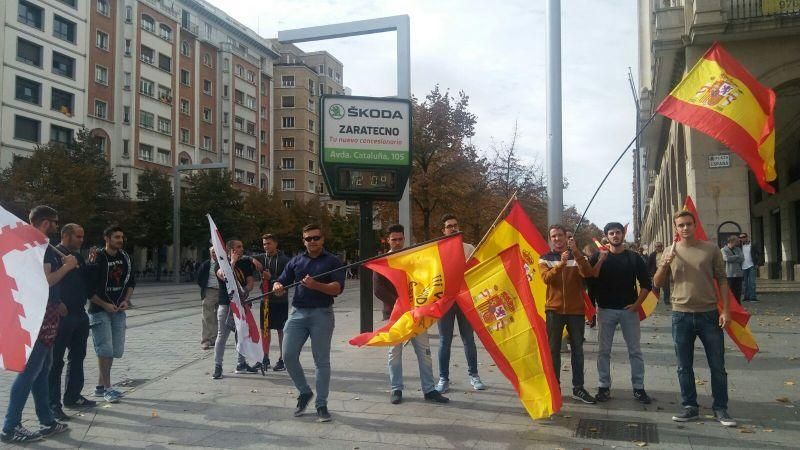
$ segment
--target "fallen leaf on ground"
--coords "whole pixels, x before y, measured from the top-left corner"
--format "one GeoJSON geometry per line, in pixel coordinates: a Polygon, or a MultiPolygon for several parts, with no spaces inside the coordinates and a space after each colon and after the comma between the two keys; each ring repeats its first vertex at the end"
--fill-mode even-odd
{"type": "Polygon", "coordinates": [[[151,413],[151,417],[158,417],[158,412],[154,410],[151,413]]]}
{"type": "Polygon", "coordinates": [[[766,432],[771,433],[775,430],[766,428],[762,431],[766,432]]]}
{"type": "Polygon", "coordinates": [[[637,427],[640,425],[635,423],[634,423],[630,423],[625,426],[632,427],[637,427]]]}
{"type": "Polygon", "coordinates": [[[776,398],[776,401],[783,403],[788,403],[791,401],[786,397],[779,397],[781,398],[776,398]]]}
{"type": "Polygon", "coordinates": [[[646,442],[638,441],[634,441],[634,444],[638,446],[639,447],[643,447],[647,446],[647,444],[646,442]]]}
{"type": "Polygon", "coordinates": [[[787,380],[789,381],[785,381],[784,384],[788,386],[794,386],[796,384],[795,381],[787,380]]]}
{"type": "Polygon", "coordinates": [[[598,431],[596,427],[589,427],[588,430],[590,432],[596,432],[598,431]]]}
{"type": "Polygon", "coordinates": [[[360,397],[354,397],[353,400],[360,400],[360,397]]]}
{"type": "Polygon", "coordinates": [[[106,404],[101,407],[105,408],[110,408],[111,406],[110,404],[106,404]]]}
{"type": "Polygon", "coordinates": [[[258,393],[258,390],[257,389],[253,389],[249,392],[254,393],[258,393]]]}
{"type": "Polygon", "coordinates": [[[791,317],[786,317],[785,316],[784,321],[790,321],[792,320],[791,317]]]}
{"type": "Polygon", "coordinates": [[[749,428],[741,428],[739,429],[740,433],[746,433],[751,434],[755,431],[749,428]]]}

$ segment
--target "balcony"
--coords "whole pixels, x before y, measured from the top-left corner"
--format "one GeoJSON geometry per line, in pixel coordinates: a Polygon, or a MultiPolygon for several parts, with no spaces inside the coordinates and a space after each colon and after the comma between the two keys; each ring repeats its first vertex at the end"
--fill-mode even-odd
{"type": "Polygon", "coordinates": [[[235,46],[228,42],[221,42],[221,50],[224,52],[230,52],[244,59],[251,64],[260,69],[262,65],[260,59],[254,56],[243,50],[237,46],[235,46]]]}
{"type": "Polygon", "coordinates": [[[146,3],[163,13],[171,17],[177,21],[180,17],[180,13],[174,6],[172,0],[145,0],[146,3]]]}
{"type": "Polygon", "coordinates": [[[182,21],[181,24],[181,28],[186,31],[187,31],[196,37],[200,36],[199,35],[199,27],[197,24],[187,21],[182,21]]]}
{"type": "Polygon", "coordinates": [[[679,2],[662,2],[654,11],[655,31],[653,45],[655,49],[664,49],[681,47],[683,43],[682,37],[686,34],[685,17],[685,12],[682,0],[679,2]]]}
{"type": "Polygon", "coordinates": [[[735,21],[783,16],[791,16],[800,17],[800,1],[796,0],[792,1],[776,0],[728,0],[728,21],[735,21]]]}

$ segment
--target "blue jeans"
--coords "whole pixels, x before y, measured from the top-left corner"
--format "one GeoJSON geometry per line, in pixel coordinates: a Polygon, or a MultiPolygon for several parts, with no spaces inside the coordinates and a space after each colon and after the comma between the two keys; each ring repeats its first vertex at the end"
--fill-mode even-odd
{"type": "Polygon", "coordinates": [[[25,370],[17,375],[11,387],[8,407],[3,428],[3,433],[9,433],[21,423],[22,412],[28,399],[29,394],[33,394],[36,413],[40,423],[45,426],[50,425],[55,421],[51,409],[49,398],[48,376],[52,363],[52,347],[48,347],[37,340],[28,359],[25,370]]]}
{"type": "MultiPolygon", "coordinates": [[[[217,330],[217,335],[214,348],[215,348],[215,365],[221,366],[223,362],[224,353],[228,338],[231,332],[234,332],[234,336],[236,340],[235,327],[235,319],[229,305],[218,305],[217,310],[217,321],[218,325],[217,330]]],[[[237,352],[237,365],[241,365],[246,364],[246,358],[237,352]]]]}
{"type": "Polygon", "coordinates": [[[597,364],[599,379],[598,388],[611,388],[610,360],[613,341],[617,325],[620,325],[624,340],[627,346],[628,354],[631,367],[631,380],[633,389],[644,389],[644,376],[645,368],[640,343],[641,336],[640,327],[640,321],[637,312],[621,309],[614,309],[598,308],[597,317],[599,346],[597,364]]]}
{"type": "Polygon", "coordinates": [[[753,300],[757,298],[756,293],[756,274],[757,268],[758,267],[754,266],[743,270],[743,300],[753,300]]]}
{"type": "Polygon", "coordinates": [[[467,319],[458,306],[454,304],[447,313],[442,316],[438,322],[438,327],[440,338],[440,346],[438,355],[439,363],[439,374],[442,379],[449,380],[449,367],[451,346],[453,338],[455,322],[457,320],[468,368],[468,376],[478,376],[477,353],[474,337],[473,330],[467,319]]]}
{"type": "MultiPolygon", "coordinates": [[[[429,337],[426,330],[421,334],[410,340],[410,342],[413,346],[418,362],[422,392],[426,394],[434,390],[434,381],[432,369],[432,361],[430,349],[429,337]]],[[[392,390],[403,390],[404,386],[403,381],[402,354],[403,348],[403,343],[389,348],[388,357],[389,376],[392,390]]]]}
{"type": "Polygon", "coordinates": [[[296,308],[292,307],[284,327],[283,352],[283,358],[287,371],[296,387],[301,394],[313,392],[306,380],[299,358],[303,346],[310,336],[311,342],[311,348],[316,370],[315,375],[317,396],[314,404],[318,408],[327,405],[331,372],[330,363],[330,354],[331,342],[335,323],[333,307],[309,308],[296,308]]]}
{"type": "Polygon", "coordinates": [[[711,382],[714,410],[727,410],[728,399],[727,388],[727,375],[724,365],[724,340],[723,331],[719,324],[719,314],[716,309],[708,312],[696,313],[672,312],[672,331],[678,365],[677,371],[683,406],[688,407],[698,408],[697,397],[693,367],[695,337],[699,337],[704,347],[711,375],[711,382]]]}

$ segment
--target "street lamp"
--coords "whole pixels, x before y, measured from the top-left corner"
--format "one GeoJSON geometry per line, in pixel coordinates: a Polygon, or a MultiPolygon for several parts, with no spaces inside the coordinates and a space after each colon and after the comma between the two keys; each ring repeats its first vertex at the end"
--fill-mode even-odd
{"type": "Polygon", "coordinates": [[[222,162],[217,163],[195,164],[179,164],[174,167],[174,175],[173,230],[173,260],[174,283],[180,284],[180,235],[180,172],[186,171],[210,169],[225,169],[229,164],[222,162]]]}

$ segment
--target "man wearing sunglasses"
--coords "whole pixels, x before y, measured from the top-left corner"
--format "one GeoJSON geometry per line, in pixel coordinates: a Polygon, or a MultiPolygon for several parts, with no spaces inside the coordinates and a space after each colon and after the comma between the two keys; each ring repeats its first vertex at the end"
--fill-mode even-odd
{"type": "Polygon", "coordinates": [[[299,358],[302,347],[310,336],[312,352],[316,369],[315,373],[317,393],[316,405],[318,422],[328,422],[332,419],[327,408],[327,401],[330,379],[330,349],[334,326],[334,313],[332,308],[334,297],[340,294],[344,288],[345,272],[341,270],[318,276],[341,267],[342,263],[337,257],[324,249],[324,236],[319,225],[309,224],[302,229],[302,237],[306,251],[291,259],[273,285],[273,292],[278,296],[284,295],[286,285],[298,282],[292,302],[292,307],[284,328],[283,357],[286,369],[299,392],[297,406],[294,412],[295,417],[301,417],[314,394],[306,380],[299,358]]]}

